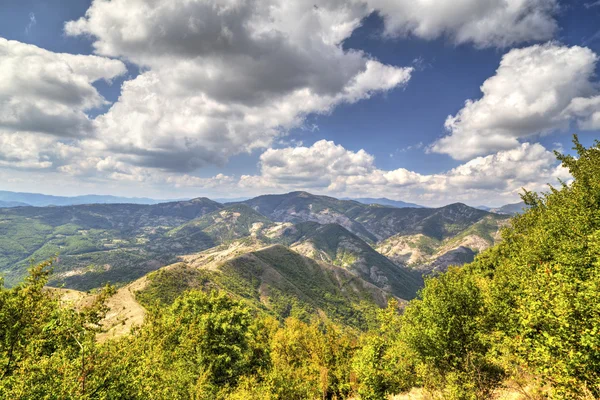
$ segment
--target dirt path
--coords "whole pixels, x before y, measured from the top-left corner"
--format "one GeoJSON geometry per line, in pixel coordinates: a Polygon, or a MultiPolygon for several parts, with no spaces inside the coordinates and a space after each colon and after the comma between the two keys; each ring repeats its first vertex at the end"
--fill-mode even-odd
{"type": "Polygon", "coordinates": [[[101,343],[112,338],[117,338],[128,334],[133,326],[138,326],[142,324],[145,316],[145,310],[135,299],[135,292],[144,288],[148,280],[144,277],[118,290],[116,294],[107,301],[107,305],[110,309],[103,321],[103,325],[106,331],[96,336],[101,343]]]}

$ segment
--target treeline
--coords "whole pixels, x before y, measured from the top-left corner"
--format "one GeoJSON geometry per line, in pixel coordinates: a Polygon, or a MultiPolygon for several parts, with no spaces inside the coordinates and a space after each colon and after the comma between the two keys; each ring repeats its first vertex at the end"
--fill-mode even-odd
{"type": "Polygon", "coordinates": [[[91,304],[77,310],[62,306],[57,293],[44,289],[51,269],[48,262],[34,267],[24,284],[0,291],[0,398],[21,399],[350,399],[382,399],[418,386],[438,397],[452,399],[487,399],[508,380],[528,387],[530,397],[565,399],[600,399],[600,142],[587,150],[575,138],[576,157],[557,155],[575,180],[543,195],[526,192],[523,197],[531,209],[513,219],[500,244],[478,256],[475,262],[428,280],[418,299],[411,302],[401,314],[394,302],[380,312],[378,328],[363,333],[318,317],[309,322],[291,318],[282,321],[260,314],[243,302],[223,293],[191,291],[177,298],[170,306],[151,306],[144,324],[127,337],[98,344],[95,338],[106,309],[104,302],[113,290],[105,287],[91,304]]]}

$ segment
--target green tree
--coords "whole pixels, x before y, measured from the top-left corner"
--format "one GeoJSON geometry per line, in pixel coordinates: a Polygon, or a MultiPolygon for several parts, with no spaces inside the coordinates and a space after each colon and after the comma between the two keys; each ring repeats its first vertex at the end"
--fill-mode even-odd
{"type": "Polygon", "coordinates": [[[386,309],[381,310],[379,317],[380,326],[376,329],[363,335],[359,348],[354,355],[352,364],[356,377],[358,386],[357,391],[361,399],[366,400],[384,399],[388,396],[409,390],[416,382],[416,377],[404,342],[400,340],[398,333],[401,328],[401,319],[399,313],[399,306],[397,300],[391,300],[386,309]]]}
{"type": "Polygon", "coordinates": [[[448,398],[463,399],[476,399],[487,398],[503,377],[503,371],[487,356],[491,346],[485,336],[488,311],[475,278],[465,269],[453,267],[444,274],[427,280],[418,300],[412,301],[406,309],[402,319],[401,338],[414,361],[416,370],[424,386],[429,389],[440,391],[448,398]]]}
{"type": "Polygon", "coordinates": [[[260,319],[256,318],[248,307],[241,302],[234,300],[224,293],[192,291],[182,295],[169,307],[151,309],[143,326],[133,333],[132,337],[125,339],[128,343],[123,346],[132,366],[138,398],[211,398],[218,397],[237,385],[237,381],[244,375],[250,376],[260,369],[268,365],[269,359],[261,336],[263,332],[260,319]]]}
{"type": "Polygon", "coordinates": [[[489,278],[487,301],[499,317],[493,335],[501,345],[497,351],[513,362],[524,365],[530,373],[541,378],[541,384],[552,386],[552,395],[558,398],[576,398],[585,392],[595,398],[600,397],[600,300],[597,293],[600,286],[599,252],[600,246],[600,144],[597,140],[594,146],[587,149],[574,138],[577,157],[556,154],[574,178],[573,182],[540,195],[526,191],[523,198],[532,209],[512,220],[512,227],[503,233],[503,242],[488,257],[478,260],[473,267],[489,278]]]}
{"type": "Polygon", "coordinates": [[[44,288],[52,269],[52,262],[44,262],[31,268],[25,282],[11,289],[0,288],[0,362],[2,366],[2,375],[0,381],[0,398],[96,398],[109,395],[118,399],[118,391],[114,391],[116,379],[112,363],[106,361],[103,350],[96,345],[95,336],[101,329],[100,322],[106,313],[105,300],[114,292],[114,288],[108,287],[98,293],[90,305],[76,309],[62,306],[58,292],[44,288]]]}

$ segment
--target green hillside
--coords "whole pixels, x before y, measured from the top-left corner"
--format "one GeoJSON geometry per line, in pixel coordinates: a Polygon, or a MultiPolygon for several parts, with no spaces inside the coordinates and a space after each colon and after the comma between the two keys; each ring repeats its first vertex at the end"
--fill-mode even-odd
{"type": "Polygon", "coordinates": [[[193,267],[185,262],[154,272],[148,276],[149,284],[136,295],[142,304],[150,305],[157,301],[163,304],[168,304],[186,290],[202,288],[223,290],[247,302],[257,309],[265,311],[279,318],[295,317],[308,322],[319,311],[338,322],[358,328],[364,329],[372,322],[377,308],[386,304],[391,295],[339,267],[318,262],[300,255],[281,245],[273,245],[263,249],[247,253],[220,263],[216,268],[193,267]]]}
{"type": "Polygon", "coordinates": [[[355,210],[360,210],[370,207],[355,201],[341,200],[326,196],[319,196],[304,192],[291,192],[291,193],[280,195],[268,195],[260,196],[243,202],[257,211],[275,221],[298,223],[307,221],[318,222],[322,224],[332,223],[336,223],[345,227],[366,240],[371,241],[377,240],[372,234],[361,225],[347,216],[355,210]]]}
{"type": "Polygon", "coordinates": [[[246,205],[242,204],[231,205],[193,220],[170,231],[167,235],[174,238],[179,238],[183,240],[195,237],[200,232],[209,237],[216,243],[220,243],[255,234],[273,224],[270,220],[246,205]]]}
{"type": "Polygon", "coordinates": [[[500,229],[508,224],[508,216],[488,214],[458,233],[441,240],[435,237],[428,236],[418,229],[416,234],[408,234],[400,233],[376,244],[376,250],[394,262],[425,273],[436,271],[445,271],[449,265],[460,265],[473,261],[476,254],[492,246],[500,240],[500,229]]]}
{"type": "Polygon", "coordinates": [[[96,287],[106,282],[126,282],[136,278],[173,260],[174,255],[181,254],[182,250],[199,251],[215,245],[208,236],[194,242],[186,247],[165,235],[171,229],[201,216],[224,207],[208,199],[202,198],[188,201],[150,205],[118,204],[87,205],[56,207],[25,207],[0,209],[0,273],[4,275],[8,284],[13,284],[22,279],[31,259],[44,260],[60,255],[57,265],[55,283],[64,282],[71,287],[85,289],[96,287]]]}
{"type": "Polygon", "coordinates": [[[440,240],[454,236],[478,221],[493,214],[458,203],[439,208],[404,208],[388,207],[375,204],[369,205],[349,200],[340,200],[325,196],[317,196],[304,192],[293,192],[288,194],[260,196],[243,202],[274,221],[284,221],[296,223],[309,221],[323,224],[336,223],[344,227],[368,242],[374,243],[398,234],[408,235],[421,234],[440,240]]]}
{"type": "Polygon", "coordinates": [[[282,235],[282,239],[290,245],[293,250],[313,259],[319,260],[339,266],[359,276],[363,279],[403,299],[411,299],[415,297],[417,290],[423,285],[420,276],[401,266],[395,264],[379,253],[357,236],[338,224],[321,225],[313,222],[305,222],[293,226],[285,230],[282,235]]]}
{"type": "MultiPolygon", "coordinates": [[[[205,198],[152,205],[126,204],[101,204],[55,207],[34,207],[0,208],[0,274],[5,276],[7,284],[12,285],[22,279],[31,259],[42,260],[59,256],[51,282],[56,285],[85,290],[98,287],[107,282],[124,284],[160,267],[177,261],[178,257],[199,252],[226,242],[246,237],[256,237],[268,243],[300,244],[301,235],[292,241],[280,237],[282,230],[289,232],[290,223],[315,222],[326,226],[333,224],[341,225],[356,236],[341,232],[347,239],[347,245],[340,247],[336,237],[339,232],[335,228],[319,229],[313,237],[302,239],[305,245],[315,242],[325,246],[313,255],[318,259],[346,266],[364,278],[401,296],[409,298],[414,297],[415,283],[405,284],[410,280],[402,269],[394,268],[383,258],[374,253],[363,241],[375,246],[379,238],[400,233],[423,232],[435,238],[449,238],[455,236],[467,227],[481,221],[491,214],[464,206],[451,206],[440,209],[402,209],[363,204],[300,192],[284,195],[261,196],[242,203],[236,203],[225,206],[205,198]]],[[[315,225],[298,226],[296,230],[309,232],[315,225]]],[[[303,252],[312,257],[312,252],[303,252]]]]}

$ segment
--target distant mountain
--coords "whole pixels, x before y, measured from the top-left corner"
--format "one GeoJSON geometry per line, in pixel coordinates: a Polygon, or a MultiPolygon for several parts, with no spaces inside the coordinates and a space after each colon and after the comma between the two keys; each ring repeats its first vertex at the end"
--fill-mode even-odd
{"type": "Polygon", "coordinates": [[[341,267],[364,280],[399,297],[411,298],[421,284],[419,274],[432,269],[442,269],[449,263],[461,263],[473,254],[457,250],[462,247],[476,253],[494,239],[481,239],[484,231],[495,235],[499,225],[506,217],[458,204],[437,208],[400,208],[368,204],[302,192],[293,192],[288,194],[261,196],[241,202],[224,205],[206,198],[149,205],[133,204],[99,204],[52,207],[30,207],[0,208],[0,274],[4,275],[9,286],[22,279],[31,259],[44,260],[59,254],[51,284],[88,291],[107,282],[124,284],[184,257],[224,245],[238,256],[255,248],[272,244],[282,244],[306,256],[341,267]],[[406,247],[421,246],[422,242],[431,244],[427,253],[409,252],[406,247]],[[487,226],[485,222],[490,219],[494,222],[487,226]]]}
{"type": "Polygon", "coordinates": [[[489,211],[492,210],[492,207],[484,206],[485,205],[482,205],[478,206],[474,207],[474,208],[485,211],[489,211]]]}
{"type": "Polygon", "coordinates": [[[267,311],[280,318],[292,316],[308,321],[318,312],[323,312],[332,320],[360,328],[365,328],[378,307],[384,306],[391,295],[342,268],[307,258],[281,245],[273,245],[237,256],[233,254],[216,265],[200,263],[189,260],[167,267],[149,275],[141,289],[136,293],[136,298],[144,304],[151,304],[156,301],[169,302],[178,294],[190,288],[217,288],[225,291],[246,301],[257,308],[267,311]]]}
{"type": "Polygon", "coordinates": [[[30,205],[25,203],[14,201],[0,201],[0,208],[6,208],[17,207],[28,206],[30,205]]]}
{"type": "Polygon", "coordinates": [[[384,198],[345,198],[342,200],[351,200],[359,202],[368,205],[372,204],[376,204],[384,206],[389,206],[399,208],[426,208],[422,206],[414,203],[410,203],[401,201],[384,198]]]}
{"type": "MultiPolygon", "coordinates": [[[[128,282],[173,261],[184,246],[165,234],[172,229],[224,206],[204,197],[188,201],[147,205],[125,204],[102,204],[55,207],[24,207],[0,209],[0,270],[9,285],[20,280],[29,265],[29,259],[44,260],[60,254],[60,260],[56,266],[56,282],[64,283],[69,287],[87,290],[101,285],[106,282],[128,282]]],[[[195,241],[191,247],[187,241],[189,251],[200,251],[213,245],[212,241],[195,241]]]]}
{"type": "Polygon", "coordinates": [[[422,233],[440,240],[457,234],[490,213],[458,203],[439,208],[400,208],[375,205],[367,205],[353,200],[340,200],[325,196],[318,196],[303,192],[293,192],[289,194],[260,196],[243,202],[274,221],[289,222],[296,223],[309,221],[318,222],[322,224],[337,223],[368,242],[374,243],[400,233],[405,234],[415,234],[422,233]]]}
{"type": "Polygon", "coordinates": [[[238,197],[236,198],[215,198],[211,199],[222,204],[232,203],[245,201],[250,199],[250,197],[238,197]]]}
{"type": "Polygon", "coordinates": [[[361,237],[370,241],[376,241],[375,237],[361,225],[347,216],[354,209],[363,209],[369,207],[361,203],[353,201],[341,200],[326,196],[319,196],[304,192],[291,192],[291,193],[279,195],[266,195],[258,197],[242,202],[274,221],[295,223],[311,221],[323,224],[336,223],[343,226],[361,237]]]}
{"type": "Polygon", "coordinates": [[[524,202],[518,202],[520,203],[508,204],[498,208],[491,209],[490,211],[498,214],[515,215],[519,213],[523,213],[528,207],[524,202]]]}
{"type": "Polygon", "coordinates": [[[494,245],[499,239],[499,229],[509,221],[506,216],[490,214],[472,224],[465,229],[453,236],[439,238],[423,232],[413,233],[400,233],[380,242],[376,246],[377,251],[396,263],[403,264],[426,274],[437,271],[444,271],[451,265],[460,265],[473,261],[476,254],[494,245]]]}
{"type": "Polygon", "coordinates": [[[392,208],[372,207],[356,212],[356,210],[348,215],[380,240],[384,240],[394,235],[400,234],[407,235],[423,234],[437,240],[443,240],[456,235],[473,224],[490,214],[486,211],[478,210],[460,203],[456,203],[440,208],[423,208],[419,209],[407,208],[392,208]]]}
{"type": "Polygon", "coordinates": [[[17,202],[21,205],[27,205],[39,207],[52,206],[61,206],[87,204],[146,204],[148,205],[169,202],[169,200],[158,200],[147,198],[139,198],[135,197],[131,198],[106,195],[87,195],[70,197],[49,195],[32,193],[25,193],[5,191],[0,191],[0,201],[5,202],[17,202]]]}
{"type": "Polygon", "coordinates": [[[227,206],[193,220],[172,230],[167,234],[171,237],[179,237],[185,240],[195,240],[199,233],[210,237],[216,245],[224,242],[241,238],[257,233],[264,228],[274,224],[266,217],[244,204],[234,204],[236,205],[227,206]]]}

